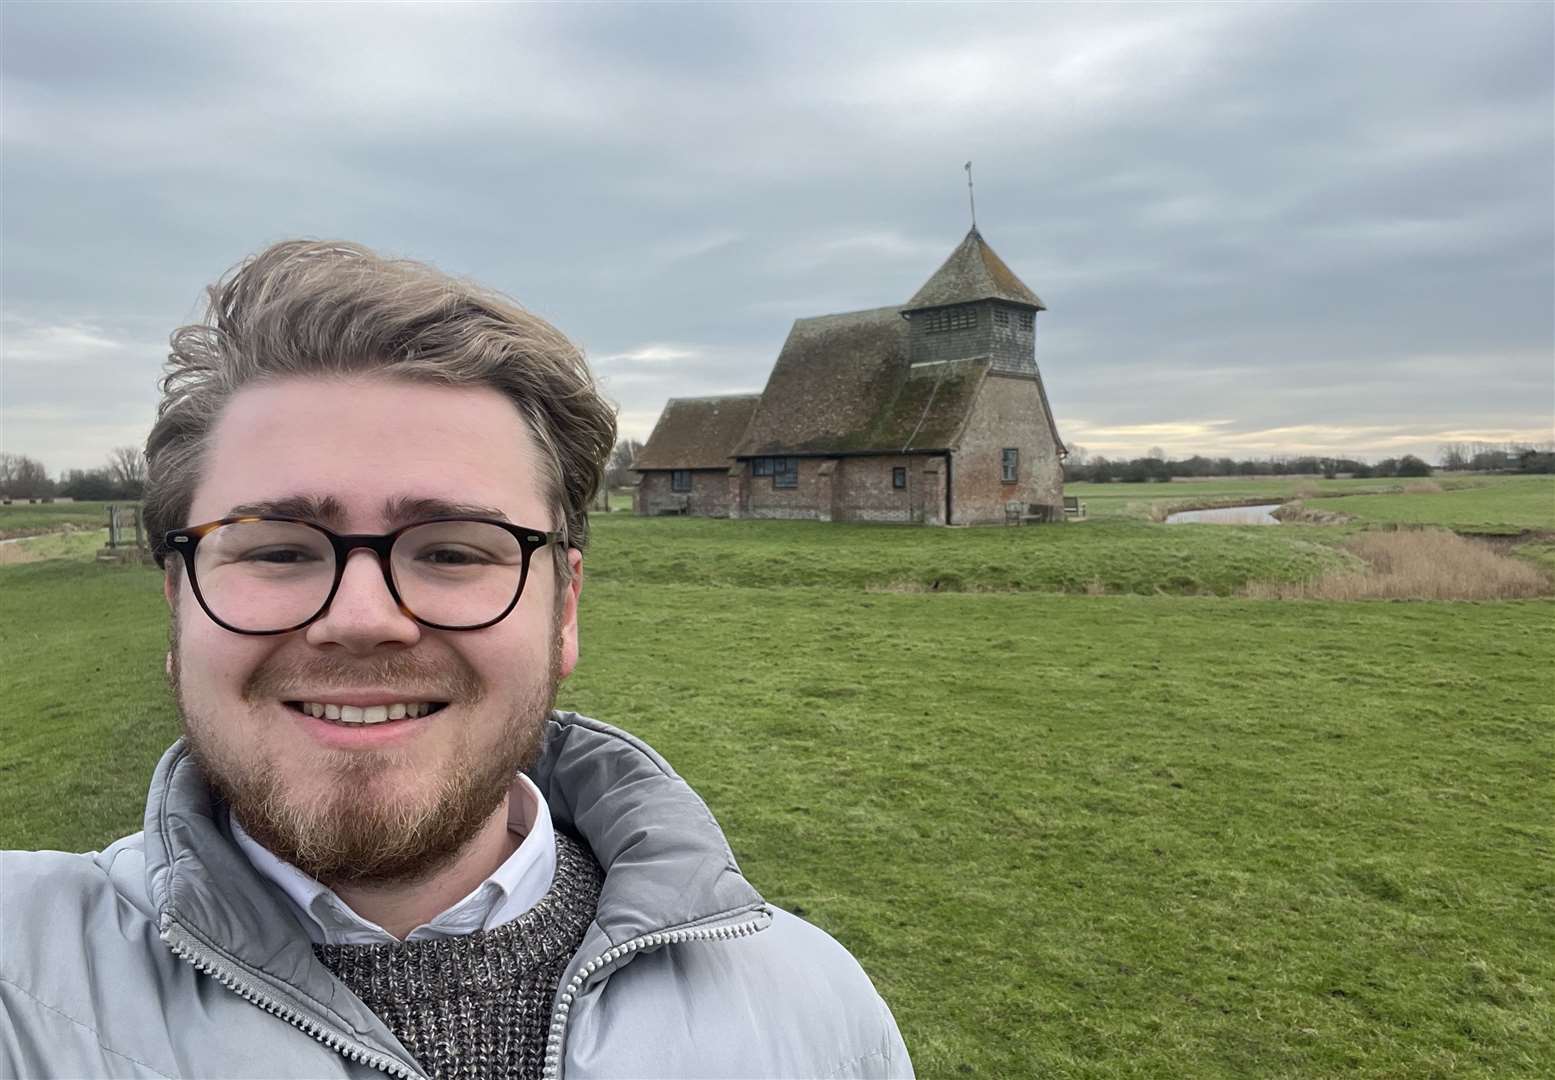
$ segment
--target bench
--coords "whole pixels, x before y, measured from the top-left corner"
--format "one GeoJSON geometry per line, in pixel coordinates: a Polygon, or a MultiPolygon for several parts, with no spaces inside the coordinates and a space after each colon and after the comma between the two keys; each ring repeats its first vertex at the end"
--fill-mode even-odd
{"type": "Polygon", "coordinates": [[[1005,503],[1006,525],[1015,525],[1048,523],[1059,519],[1056,507],[1044,504],[1026,504],[1015,500],[1005,503]]]}
{"type": "Polygon", "coordinates": [[[691,500],[689,495],[672,496],[668,501],[656,503],[652,510],[653,516],[686,516],[690,514],[691,500]]]}
{"type": "Polygon", "coordinates": [[[1087,515],[1086,506],[1076,496],[1063,496],[1063,511],[1066,519],[1073,517],[1079,519],[1086,519],[1087,515]]]}

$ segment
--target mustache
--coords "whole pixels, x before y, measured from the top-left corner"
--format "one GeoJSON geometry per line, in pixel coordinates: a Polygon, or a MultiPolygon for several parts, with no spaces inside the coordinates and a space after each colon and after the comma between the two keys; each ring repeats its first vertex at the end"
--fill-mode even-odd
{"type": "Polygon", "coordinates": [[[248,701],[272,700],[294,690],[325,691],[333,688],[352,689],[380,686],[408,691],[422,699],[474,703],[485,697],[485,686],[468,663],[455,656],[442,661],[416,653],[391,653],[357,660],[329,657],[288,660],[276,659],[257,668],[244,683],[241,696],[248,701]]]}

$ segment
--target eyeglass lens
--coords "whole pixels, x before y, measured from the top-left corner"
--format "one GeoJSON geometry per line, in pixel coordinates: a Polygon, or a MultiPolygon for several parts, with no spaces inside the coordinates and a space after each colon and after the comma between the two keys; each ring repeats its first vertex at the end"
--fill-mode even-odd
{"type": "MultiPolygon", "coordinates": [[[[195,553],[195,575],[204,603],[221,622],[245,631],[273,631],[293,627],[313,617],[327,601],[336,573],[334,546],[325,534],[309,526],[291,522],[260,521],[225,524],[202,538],[195,553]]],[[[451,627],[477,626],[500,617],[514,601],[524,578],[524,551],[516,536],[499,526],[474,520],[419,524],[398,535],[390,551],[390,572],[403,604],[423,621],[451,627]]]]}

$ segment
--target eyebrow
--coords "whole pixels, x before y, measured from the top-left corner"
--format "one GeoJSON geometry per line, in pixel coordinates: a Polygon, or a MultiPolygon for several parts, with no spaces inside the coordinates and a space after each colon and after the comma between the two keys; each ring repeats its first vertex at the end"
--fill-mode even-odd
{"type": "Polygon", "coordinates": [[[499,509],[475,504],[458,503],[436,498],[402,497],[388,498],[383,505],[383,516],[388,521],[400,524],[443,517],[477,517],[509,521],[508,516],[499,509]]]}
{"type": "MultiPolygon", "coordinates": [[[[347,517],[341,500],[331,496],[292,495],[270,500],[262,500],[240,504],[230,508],[226,516],[269,516],[297,518],[329,525],[339,525],[347,517]]],[[[498,508],[425,497],[397,496],[385,500],[382,511],[385,520],[397,525],[443,517],[478,517],[509,521],[508,516],[498,508]]]]}
{"type": "Polygon", "coordinates": [[[262,500],[235,505],[228,510],[226,517],[262,516],[290,517],[330,524],[337,524],[345,518],[344,508],[340,501],[332,496],[293,495],[270,500],[262,500]]]}

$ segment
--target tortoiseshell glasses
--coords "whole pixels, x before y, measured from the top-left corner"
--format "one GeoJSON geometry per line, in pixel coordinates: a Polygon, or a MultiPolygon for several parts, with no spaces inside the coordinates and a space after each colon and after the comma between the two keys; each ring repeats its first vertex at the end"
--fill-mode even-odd
{"type": "Polygon", "coordinates": [[[420,521],[381,535],[363,534],[341,535],[306,520],[281,517],[231,517],[166,533],[164,550],[181,554],[195,596],[206,614],[221,627],[240,634],[269,635],[299,630],[323,616],[338,591],[350,552],[363,547],[377,554],[386,585],[402,612],[422,625],[439,630],[479,630],[499,622],[512,611],[522,593],[533,553],[554,543],[565,543],[565,533],[529,529],[496,519],[458,517],[420,521]]]}

